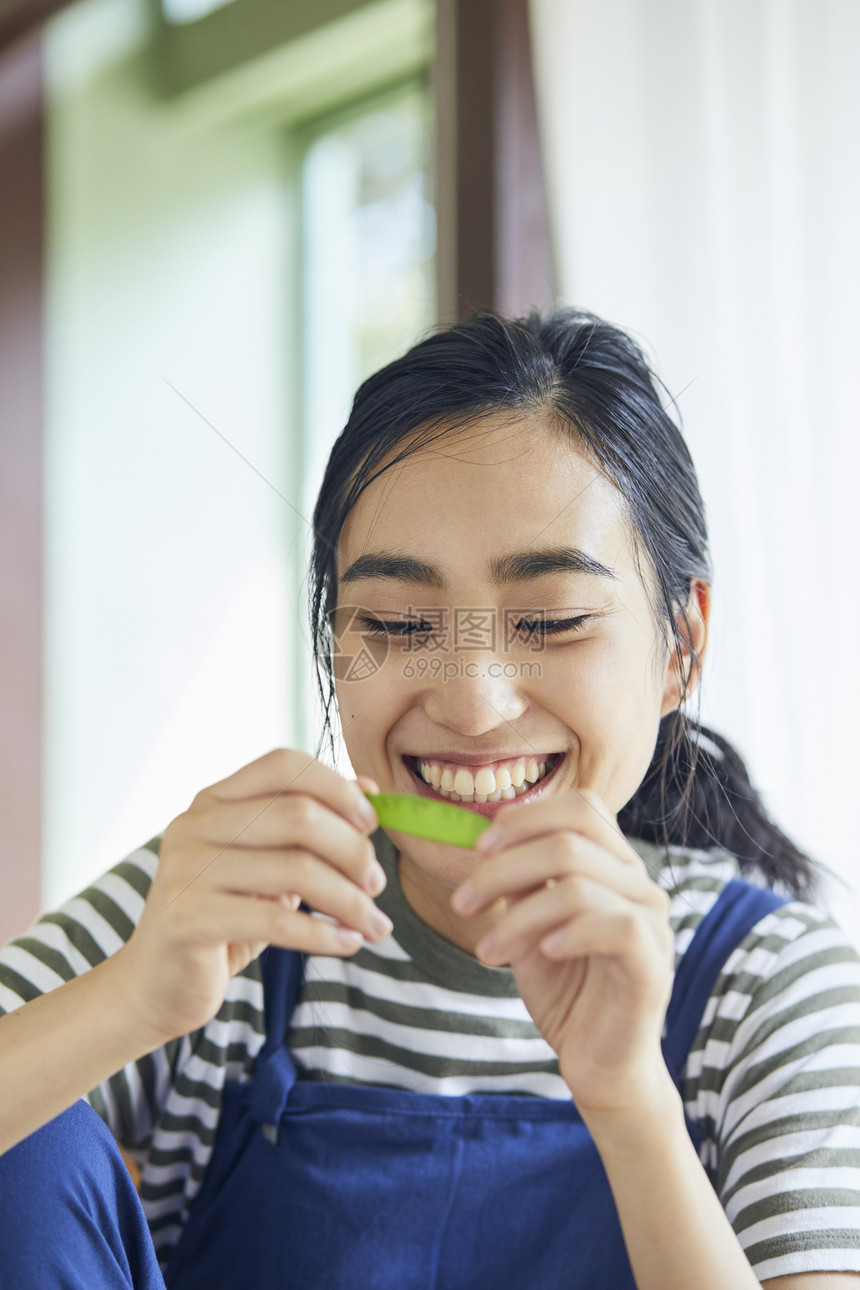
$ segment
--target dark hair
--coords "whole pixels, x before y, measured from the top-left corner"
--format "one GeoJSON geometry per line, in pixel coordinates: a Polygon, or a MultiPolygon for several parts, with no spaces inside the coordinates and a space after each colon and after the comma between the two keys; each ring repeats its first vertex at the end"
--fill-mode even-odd
{"type": "MultiPolygon", "coordinates": [[[[704,508],[690,454],[679,429],[662,404],[656,380],[639,348],[626,333],[581,310],[563,309],[542,317],[537,311],[513,321],[483,310],[464,323],[434,332],[364,382],[356,393],[348,422],[332,450],[314,512],[310,599],[311,628],[325,723],[321,744],[327,735],[334,753],[331,717],[334,697],[330,619],[337,597],[336,548],[345,519],[368,484],[415,449],[483,417],[500,413],[547,414],[576,440],[623,494],[638,550],[651,565],[655,613],[680,662],[690,636],[686,610],[694,577],[710,582],[711,570],[704,508]]],[[[739,755],[729,743],[678,709],[661,720],[653,761],[638,791],[617,816],[624,833],[666,846],[723,847],[735,854],[743,872],[754,873],[798,899],[811,900],[818,894],[818,867],[772,823],[739,755]]]]}

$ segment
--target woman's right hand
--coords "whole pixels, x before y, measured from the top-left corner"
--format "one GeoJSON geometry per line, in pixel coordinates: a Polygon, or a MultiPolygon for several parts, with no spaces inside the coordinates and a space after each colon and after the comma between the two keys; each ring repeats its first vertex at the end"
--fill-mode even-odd
{"type": "Polygon", "coordinates": [[[197,795],[188,810],[170,823],[163,836],[158,867],[140,921],[126,945],[114,957],[120,988],[153,1047],[201,1027],[219,1011],[229,980],[270,944],[312,953],[348,957],[365,941],[380,941],[391,931],[390,922],[372,902],[386,884],[369,836],[377,826],[376,816],[360,787],[306,754],[278,748],[197,795]],[[301,902],[328,919],[298,909],[301,902]]]}

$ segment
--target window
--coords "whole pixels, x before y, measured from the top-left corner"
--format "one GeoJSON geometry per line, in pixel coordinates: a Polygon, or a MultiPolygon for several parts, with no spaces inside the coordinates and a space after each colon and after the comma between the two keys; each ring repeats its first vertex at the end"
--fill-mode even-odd
{"type": "Polygon", "coordinates": [[[428,157],[430,143],[426,94],[412,87],[389,100],[323,129],[307,148],[302,165],[303,294],[305,377],[306,506],[313,504],[329,450],[348,413],[352,395],[362,379],[401,353],[435,318],[434,280],[435,212],[431,202],[428,157]]]}
{"type": "MultiPolygon", "coordinates": [[[[426,90],[414,84],[385,100],[335,120],[312,133],[301,163],[302,303],[304,365],[304,439],[303,514],[310,518],[330,448],[345,422],[356,387],[367,375],[402,353],[435,319],[435,212],[431,201],[429,104],[426,90]]],[[[304,746],[314,748],[318,732],[316,719],[305,702],[300,710],[304,746]]],[[[298,694],[306,696],[311,688],[302,683],[298,694]]]]}

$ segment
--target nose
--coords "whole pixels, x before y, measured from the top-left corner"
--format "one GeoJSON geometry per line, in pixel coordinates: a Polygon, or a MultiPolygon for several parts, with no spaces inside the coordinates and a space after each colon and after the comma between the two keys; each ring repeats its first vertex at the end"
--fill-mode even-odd
{"type": "Polygon", "coordinates": [[[506,677],[492,654],[456,655],[423,690],[424,713],[436,724],[445,726],[463,736],[476,738],[520,718],[530,704],[517,679],[506,677]]]}

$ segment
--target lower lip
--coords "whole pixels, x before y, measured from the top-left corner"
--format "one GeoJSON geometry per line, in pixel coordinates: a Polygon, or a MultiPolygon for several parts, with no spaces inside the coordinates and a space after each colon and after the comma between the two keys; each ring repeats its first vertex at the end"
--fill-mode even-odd
{"type": "Polygon", "coordinates": [[[494,818],[499,809],[513,804],[533,802],[541,797],[546,788],[554,779],[564,759],[561,755],[556,764],[546,776],[525,793],[515,798],[483,803],[454,802],[442,794],[436,792],[421,779],[405,758],[404,763],[414,784],[416,792],[422,796],[459,806],[490,819],[494,818]]]}

